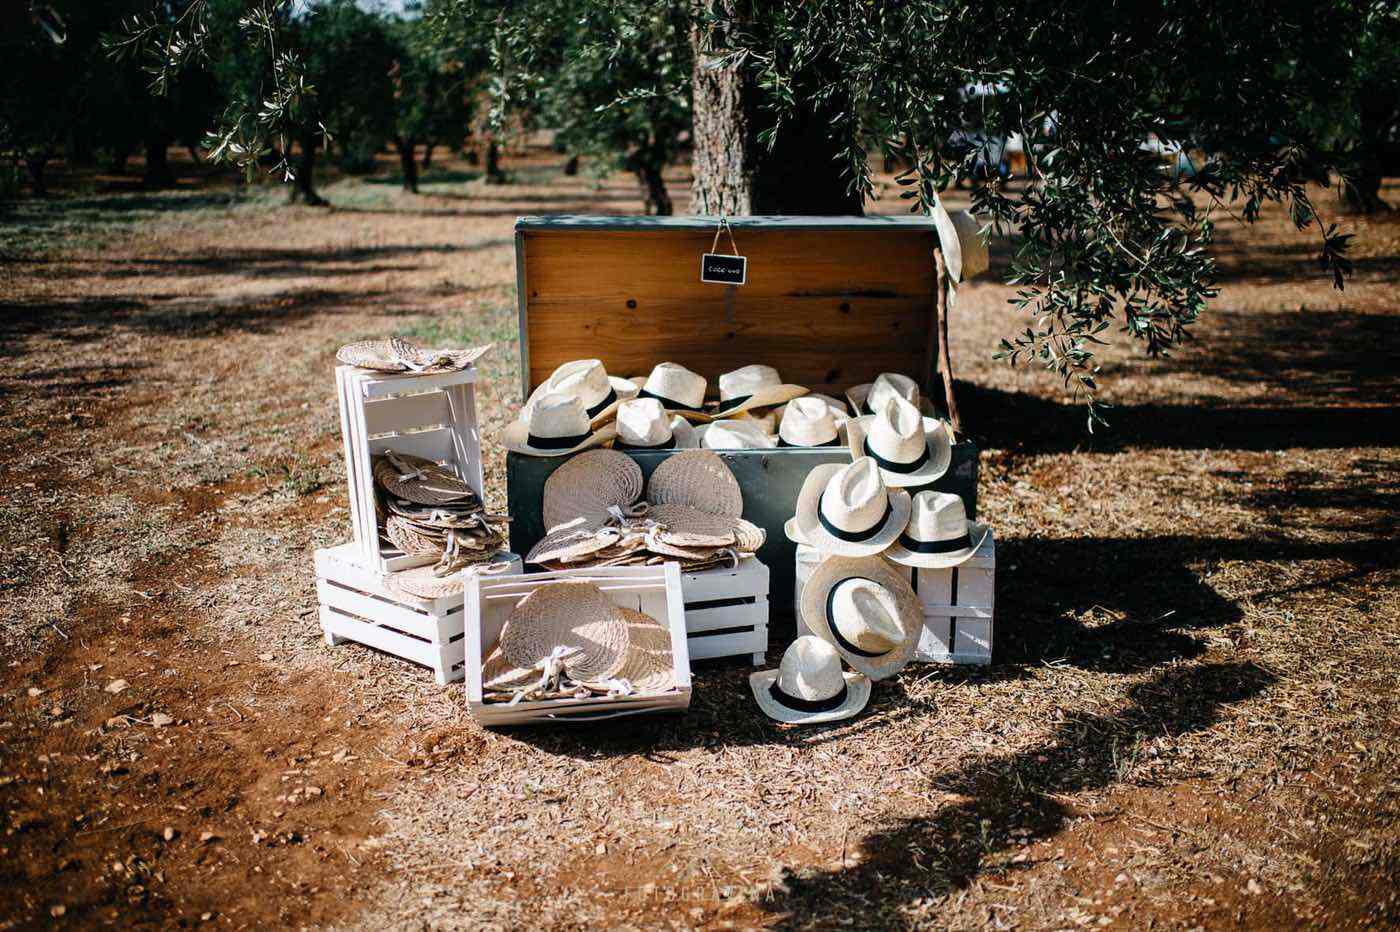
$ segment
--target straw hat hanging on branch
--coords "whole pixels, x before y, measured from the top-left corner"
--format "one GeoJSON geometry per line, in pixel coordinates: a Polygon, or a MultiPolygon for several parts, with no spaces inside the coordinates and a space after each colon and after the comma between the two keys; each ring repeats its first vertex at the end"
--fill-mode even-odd
{"type": "Polygon", "coordinates": [[[929,210],[938,232],[939,244],[935,249],[938,366],[941,373],[948,419],[956,432],[961,432],[960,416],[955,398],[948,338],[948,316],[955,301],[957,285],[985,272],[990,264],[988,246],[980,231],[980,224],[971,212],[963,210],[950,214],[935,191],[930,188],[927,192],[929,199],[929,210]]]}

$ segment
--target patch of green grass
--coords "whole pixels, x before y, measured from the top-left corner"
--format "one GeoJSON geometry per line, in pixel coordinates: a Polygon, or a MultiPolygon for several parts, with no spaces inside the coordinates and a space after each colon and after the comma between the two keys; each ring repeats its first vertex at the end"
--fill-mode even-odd
{"type": "Polygon", "coordinates": [[[517,335],[517,315],[515,305],[493,307],[489,309],[465,314],[436,316],[422,320],[404,332],[405,337],[426,345],[447,347],[479,345],[485,343],[501,343],[513,341],[517,335]]]}

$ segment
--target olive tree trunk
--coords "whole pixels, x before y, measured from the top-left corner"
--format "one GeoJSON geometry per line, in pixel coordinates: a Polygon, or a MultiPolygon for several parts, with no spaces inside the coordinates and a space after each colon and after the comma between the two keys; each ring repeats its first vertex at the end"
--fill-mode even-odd
{"type": "Polygon", "coordinates": [[[414,194],[418,194],[418,167],[415,156],[416,141],[413,137],[395,136],[395,143],[400,159],[402,178],[402,186],[404,191],[414,194]]]}

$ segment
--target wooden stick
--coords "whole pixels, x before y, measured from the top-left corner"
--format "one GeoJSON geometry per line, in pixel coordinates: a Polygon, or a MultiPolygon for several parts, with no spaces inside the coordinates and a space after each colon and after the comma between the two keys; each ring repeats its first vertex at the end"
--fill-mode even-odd
{"type": "Polygon", "coordinates": [[[945,404],[950,422],[955,433],[961,433],[960,417],[955,397],[948,339],[948,286],[946,266],[941,248],[935,248],[934,253],[937,276],[936,286],[937,292],[938,362],[942,376],[945,398],[945,404]]]}

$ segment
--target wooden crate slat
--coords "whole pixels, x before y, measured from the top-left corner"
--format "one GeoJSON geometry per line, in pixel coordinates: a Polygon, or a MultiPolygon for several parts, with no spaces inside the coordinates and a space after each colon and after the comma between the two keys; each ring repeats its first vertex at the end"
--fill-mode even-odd
{"type": "MultiPolygon", "coordinates": [[[[767,637],[763,635],[750,631],[711,635],[691,635],[689,639],[689,649],[692,660],[702,660],[744,655],[764,655],[767,648],[767,637]]],[[[763,661],[755,660],[756,665],[763,661]]]]}
{"type": "Polygon", "coordinates": [[[430,374],[377,374],[366,372],[358,373],[362,376],[360,390],[362,397],[368,400],[414,391],[422,391],[432,389],[441,389],[458,384],[474,382],[477,374],[475,367],[460,371],[430,374]]]}
{"type": "Polygon", "coordinates": [[[321,604],[331,606],[339,610],[370,619],[377,623],[387,624],[413,635],[431,640],[436,637],[437,627],[433,617],[400,604],[393,603],[356,592],[324,580],[318,580],[317,591],[321,604]]]}
{"type": "MultiPolygon", "coordinates": [[[[759,626],[766,627],[768,619],[768,607],[766,597],[754,603],[728,606],[698,610],[687,605],[686,614],[686,628],[689,635],[720,629],[759,626]]],[[[746,653],[751,651],[740,651],[739,653],[746,653]]]]}
{"type": "Polygon", "coordinates": [[[364,406],[368,433],[371,437],[382,434],[395,433],[448,425],[451,420],[447,394],[441,390],[410,395],[398,396],[366,401],[364,406]]]}
{"type": "Polygon", "coordinates": [[[378,454],[390,449],[396,452],[422,457],[439,463],[451,463],[455,455],[456,447],[453,431],[448,427],[379,437],[370,439],[368,445],[372,454],[378,454]]]}
{"type": "Polygon", "coordinates": [[[355,641],[430,667],[434,666],[439,656],[439,647],[429,642],[405,638],[393,631],[344,615],[334,607],[324,606],[320,609],[322,625],[329,632],[347,637],[355,641]]]}

